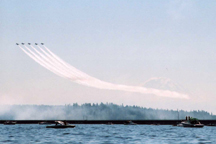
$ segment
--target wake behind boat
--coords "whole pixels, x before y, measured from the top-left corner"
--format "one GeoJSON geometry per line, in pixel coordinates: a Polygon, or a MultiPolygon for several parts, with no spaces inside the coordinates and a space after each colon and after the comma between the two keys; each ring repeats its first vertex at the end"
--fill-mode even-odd
{"type": "Polygon", "coordinates": [[[69,125],[65,120],[64,122],[60,121],[55,121],[56,124],[53,126],[46,126],[46,128],[61,128],[59,129],[66,128],[73,128],[76,126],[74,125],[69,125]]]}

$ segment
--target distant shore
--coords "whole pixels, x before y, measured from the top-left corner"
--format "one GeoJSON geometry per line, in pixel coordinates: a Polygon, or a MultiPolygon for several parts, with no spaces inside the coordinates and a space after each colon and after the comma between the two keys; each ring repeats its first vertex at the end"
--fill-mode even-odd
{"type": "MultiPolygon", "coordinates": [[[[68,123],[73,124],[106,124],[110,123],[115,124],[123,124],[130,120],[66,120],[68,123]]],[[[178,123],[185,120],[131,120],[135,123],[139,125],[176,125],[178,123]]],[[[37,124],[41,122],[47,122],[53,124],[56,122],[54,121],[66,121],[64,120],[0,120],[0,124],[4,124],[4,122],[8,121],[12,121],[17,123],[15,124],[37,124]]],[[[216,124],[216,120],[199,120],[201,123],[206,125],[211,124],[216,124]]]]}

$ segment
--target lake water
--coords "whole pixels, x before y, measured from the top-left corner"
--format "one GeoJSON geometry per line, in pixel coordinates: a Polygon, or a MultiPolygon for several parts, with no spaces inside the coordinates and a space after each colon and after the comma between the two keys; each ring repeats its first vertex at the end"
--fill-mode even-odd
{"type": "Polygon", "coordinates": [[[124,144],[129,143],[158,143],[163,144],[171,143],[169,144],[179,143],[183,144],[184,143],[216,143],[216,127],[209,127],[205,126],[204,128],[187,128],[164,125],[157,126],[151,125],[78,125],[74,128],[68,129],[46,129],[44,125],[0,125],[0,143],[19,143],[23,144],[36,143],[82,143],[93,143],[91,144],[100,143],[120,143],[124,144]]]}

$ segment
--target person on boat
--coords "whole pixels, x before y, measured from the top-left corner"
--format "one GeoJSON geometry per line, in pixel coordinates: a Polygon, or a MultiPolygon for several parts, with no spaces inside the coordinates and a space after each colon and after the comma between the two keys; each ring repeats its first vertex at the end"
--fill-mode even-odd
{"type": "Polygon", "coordinates": [[[66,119],[64,122],[64,125],[67,125],[66,119]]]}

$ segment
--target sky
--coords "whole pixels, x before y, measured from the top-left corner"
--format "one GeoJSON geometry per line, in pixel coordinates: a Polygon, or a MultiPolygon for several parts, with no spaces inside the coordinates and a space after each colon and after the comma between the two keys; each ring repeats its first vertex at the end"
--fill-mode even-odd
{"type": "MultiPolygon", "coordinates": [[[[216,47],[215,49],[216,41],[216,1],[212,0],[203,1],[181,0],[161,0],[155,1],[147,0],[143,1],[139,0],[121,0],[117,1],[113,0],[106,0],[102,1],[98,0],[91,1],[87,0],[79,0],[75,1],[65,0],[60,1],[56,0],[48,0],[44,1],[40,0],[22,0],[18,1],[14,0],[0,0],[0,104],[43,104],[58,105],[76,103],[93,103],[110,102],[118,104],[131,105],[135,105],[154,108],[192,110],[205,110],[216,115],[216,107],[214,101],[216,97],[216,79],[215,75],[216,69],[216,47]],[[185,93],[189,95],[190,99],[181,99],[160,97],[152,95],[111,90],[106,90],[98,89],[77,84],[62,78],[42,67],[35,62],[19,49],[14,43],[27,43],[44,42],[47,47],[69,64],[90,75],[104,81],[116,84],[121,84],[135,86],[144,86],[147,81],[154,79],[158,80],[156,85],[161,84],[160,79],[168,79],[182,87],[185,93]]],[[[152,83],[150,86],[155,87],[152,83]]]]}

